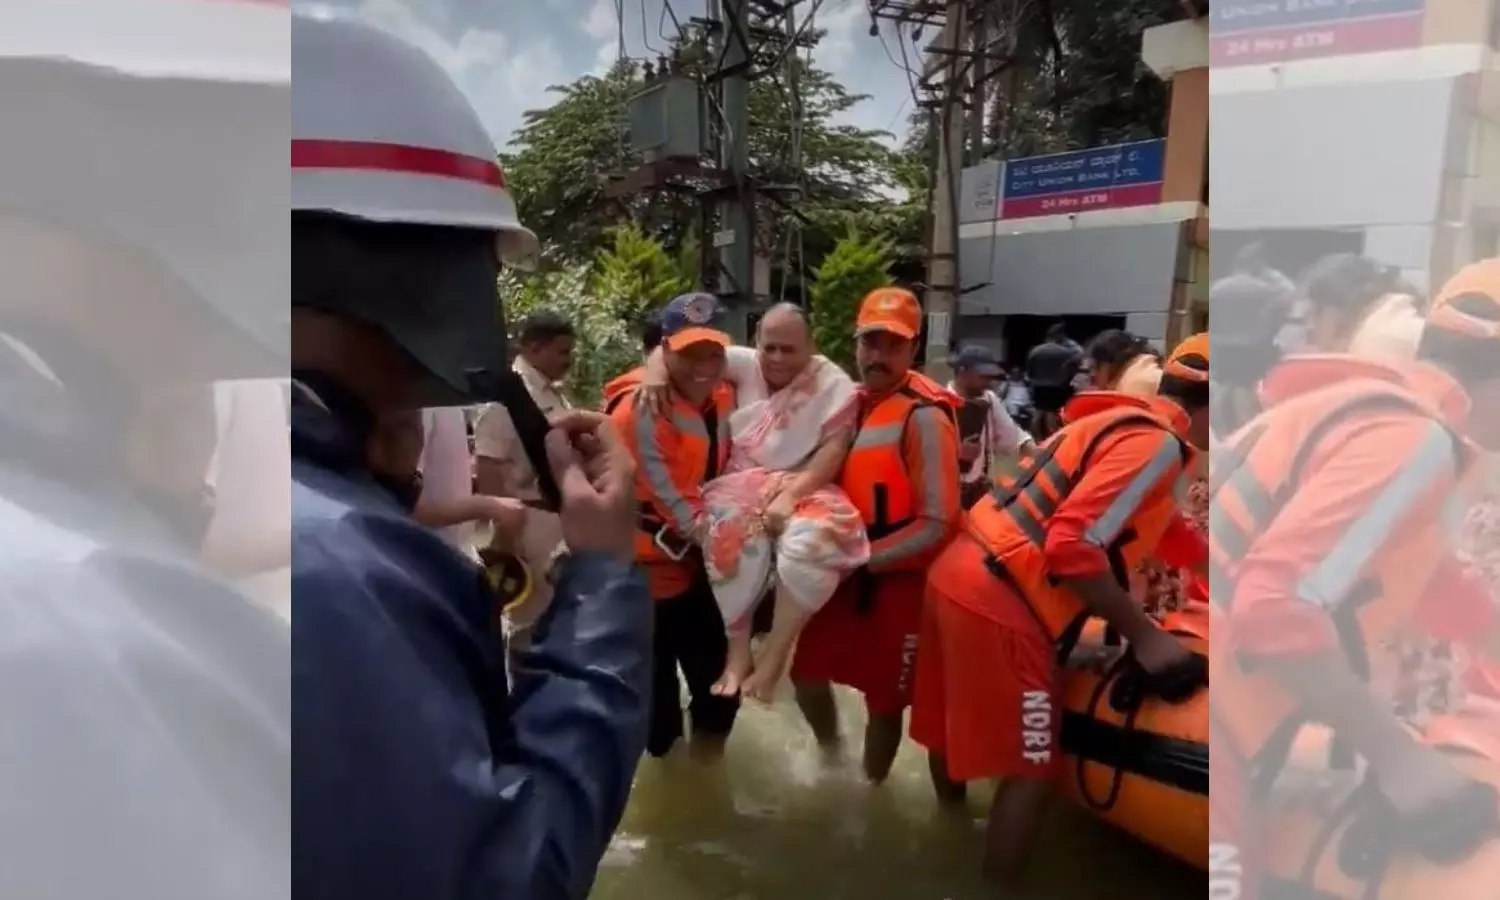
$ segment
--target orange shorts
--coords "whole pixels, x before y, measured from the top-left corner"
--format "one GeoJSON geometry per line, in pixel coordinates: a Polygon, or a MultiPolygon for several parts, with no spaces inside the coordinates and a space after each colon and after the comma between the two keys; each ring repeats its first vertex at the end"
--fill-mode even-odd
{"type": "Polygon", "coordinates": [[[1062,761],[1059,740],[1061,718],[1060,675],[1054,649],[1018,596],[983,569],[981,550],[971,541],[959,539],[947,548],[931,568],[926,593],[910,733],[915,741],[945,759],[950,777],[959,782],[1000,777],[1051,781],[1062,761]]]}
{"type": "Polygon", "coordinates": [[[862,692],[870,715],[897,715],[910,704],[925,575],[922,571],[889,573],[875,577],[873,605],[866,614],[856,607],[861,584],[857,577],[845,581],[826,605],[810,618],[799,639],[790,674],[795,683],[837,683],[862,692]]]}

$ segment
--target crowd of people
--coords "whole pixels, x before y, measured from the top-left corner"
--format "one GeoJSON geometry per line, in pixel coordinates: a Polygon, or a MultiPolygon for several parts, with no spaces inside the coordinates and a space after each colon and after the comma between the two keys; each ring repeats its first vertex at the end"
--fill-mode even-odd
{"type": "MultiPolygon", "coordinates": [[[[737,347],[719,327],[717,301],[707,293],[681,296],[647,323],[642,365],[609,385],[604,406],[637,467],[635,559],[656,602],[648,754],[665,755],[685,734],[694,755],[711,760],[722,753],[742,696],[768,702],[786,674],[812,733],[833,758],[845,744],[829,685],[853,687],[868,708],[862,768],[874,784],[888,775],[910,718],[910,736],[929,753],[937,798],[961,803],[969,781],[999,779],[991,813],[988,864],[1003,877],[1021,872],[1059,764],[1056,685],[1085,618],[1098,615],[1117,629],[1162,696],[1183,696],[1202,687],[1208,673],[1158,626],[1165,614],[1210,601],[1209,483],[1204,448],[1236,437],[1282,384],[1308,366],[1322,379],[1342,366],[1393,372],[1414,363],[1457,409],[1455,378],[1431,374],[1464,366],[1500,293],[1496,262],[1470,269],[1434,299],[1441,314],[1455,296],[1467,304],[1449,333],[1412,316],[1427,303],[1387,269],[1360,256],[1325,259],[1295,282],[1272,271],[1239,272],[1216,285],[1216,298],[1253,299],[1255,320],[1220,347],[1229,374],[1210,376],[1208,336],[1189,337],[1165,357],[1142,337],[1112,329],[1079,346],[1056,327],[1016,379],[984,346],[964,346],[952,357],[954,380],[941,386],[911,368],[922,311],[914,295],[893,287],[867,296],[856,321],[856,378],[816,354],[803,310],[784,304],[765,314],[753,347],[737,347]],[[1007,403],[1017,385],[1039,403],[1029,431],[1016,423],[1025,411],[1007,403]],[[679,698],[679,671],[687,681],[687,722],[679,698]],[[1210,405],[1210,380],[1230,403],[1210,405]],[[751,644],[756,631],[769,632],[756,653],[751,644]],[[1247,375],[1263,388],[1245,393],[1247,375]]],[[[1403,629],[1380,635],[1382,705],[1413,726],[1460,707],[1468,684],[1494,696],[1493,669],[1440,621],[1433,637],[1403,629]]],[[[1466,504],[1469,541],[1438,583],[1464,602],[1494,603],[1493,493],[1466,504]]],[[[567,354],[545,357],[573,332],[545,314],[523,325],[518,370],[546,372],[526,382],[556,397],[567,354]],[[541,322],[551,343],[528,337],[541,322]]],[[[1399,764],[1423,780],[1413,807],[1444,802],[1453,786],[1428,757],[1408,755],[1399,764]]],[[[1463,386],[1483,397],[1484,368],[1463,386]]],[[[1309,428],[1299,421],[1285,427],[1306,441],[1309,428]]]]}
{"type": "MultiPolygon", "coordinates": [[[[926,752],[937,803],[962,804],[970,781],[998,781],[987,820],[986,869],[1005,881],[1022,874],[1062,760],[1060,675],[1086,658],[1085,626],[1103,619],[1142,691],[1169,705],[1212,691],[1211,884],[1254,898],[1275,807],[1269,795],[1305,724],[1320,723],[1371,773],[1363,812],[1402,826],[1378,836],[1383,859],[1462,860],[1496,833],[1496,792],[1428,741],[1429,724],[1460,713],[1485,753],[1500,745],[1499,485],[1500,259],[1471,264],[1427,296],[1390,267],[1354,253],[1331,256],[1292,277],[1250,256],[1212,286],[1215,336],[1189,335],[1165,351],[1118,330],[1075,343],[1061,327],[1010,371],[984,347],[957,347],[947,386],[914,370],[924,310],[909,290],[882,287],[859,304],[852,372],[820,357],[799,307],[769,309],[749,346],[735,346],[712,294],[678,296],[647,322],[641,364],[581,406],[562,387],[580,336],[556,314],[533,314],[508,338],[496,324],[499,270],[536,256],[480,118],[436,62],[392,35],[336,14],[292,10],[292,185],[290,322],[263,223],[283,214],[273,190],[249,190],[233,154],[285,113],[237,87],[249,65],[207,79],[192,141],[158,133],[160,117],[115,116],[111,141],[75,140],[89,109],[156,110],[181,78],[127,55],[34,81],[9,104],[25,165],[10,171],[4,248],[21,286],[0,340],[6,553],[1,704],[21,726],[6,733],[1,881],[16,896],[328,898],[586,898],[644,757],[685,754],[716,766],[745,699],[771,701],[784,680],[830,762],[845,756],[834,685],[857,691],[869,713],[859,749],[864,776],[880,785],[907,738],[926,752]],[[246,444],[214,445],[210,383],[283,374],[274,350],[290,338],[291,384],[269,404],[290,426],[257,429],[290,444],[290,479],[233,479],[246,444]],[[199,185],[188,220],[150,253],[124,239],[187,182],[199,185]],[[245,599],[246,578],[281,566],[289,571],[290,628],[245,599]],[[233,529],[233,510],[253,489],[290,491],[290,512],[271,527],[233,529]],[[235,99],[266,118],[208,155],[210,111],[235,99]],[[1213,624],[1209,656],[1193,655],[1165,624],[1177,612],[1213,624]],[[208,246],[226,248],[217,292],[193,280],[208,246]],[[64,144],[97,165],[47,166],[64,144]],[[134,167],[125,193],[114,165],[126,149],[134,167]]],[[[286,149],[276,135],[261,147],[279,179],[286,149]]]]}
{"type": "MultiPolygon", "coordinates": [[[[875,784],[886,779],[905,735],[910,707],[912,737],[931,752],[934,786],[944,801],[960,801],[964,782],[995,777],[1044,786],[1059,763],[1055,714],[1021,733],[1013,730],[1057,680],[1055,650],[1071,638],[1037,630],[1030,614],[1037,592],[1008,596],[984,560],[1068,574],[1054,604],[1083,616],[1073,583],[1132,639],[1138,659],[1170,681],[1190,660],[1142,612],[1140,581],[1162,553],[1188,567],[1204,548],[1203,529],[1175,519],[1173,485],[1193,473],[1206,437],[1208,354],[1206,336],[1188,340],[1166,361],[1143,339],[1118,331],[1097,336],[1085,352],[1057,329],[1029,360],[1038,374],[1012,382],[992,350],[966,345],[953,354],[953,382],[941,386],[913,368],[923,313],[914,294],[888,287],[864,298],[855,324],[855,376],[817,354],[805,312],[791,303],[773,307],[762,317],[752,346],[737,346],[721,327],[722,309],[710,293],[685,294],[647,317],[641,365],[608,384],[600,405],[636,469],[632,558],[654,602],[647,754],[665,756],[684,736],[691,755],[708,761],[722,754],[743,698],[769,702],[787,675],[809,729],[831,760],[841,757],[845,741],[830,686],[845,685],[862,695],[868,716],[861,749],[864,773],[875,784]],[[1010,538],[988,535],[987,510],[1003,517],[1035,476],[1104,439],[1090,477],[1060,491],[1038,525],[1057,535],[1037,559],[1022,559],[1010,538]],[[1055,441],[1020,427],[1006,402],[1012,384],[1040,387],[1044,403],[1058,403],[1056,429],[1075,419],[1115,423],[1094,433],[1066,427],[1055,441]],[[1106,588],[1119,551],[1137,575],[1106,588]],[[1095,533],[1088,525],[1113,517],[1112,534],[1095,533]],[[1070,558],[1066,569],[1050,561],[1055,552],[1070,558]],[[1136,523],[1149,507],[1152,524],[1136,523]]],[[[476,498],[465,507],[493,523],[477,554],[480,559],[517,558],[536,576],[525,599],[501,598],[513,670],[524,668],[529,632],[545,619],[548,574],[565,541],[541,498],[506,407],[491,404],[475,418],[473,445],[476,498]]],[[[576,414],[563,389],[577,335],[565,321],[544,310],[520,322],[514,370],[540,407],[557,417],[576,414]]],[[[1002,874],[1018,872],[1045,794],[1019,788],[997,797],[992,854],[1002,874]]],[[[421,492],[406,503],[432,525],[439,505],[423,506],[421,492]]],[[[411,448],[400,484],[413,484],[419,448],[411,448]]],[[[427,464],[469,469],[467,454],[427,464]]],[[[1082,469],[1082,457],[1062,464],[1068,472],[1082,469]]]]}
{"type": "Polygon", "coordinates": [[[496,268],[527,242],[507,200],[481,228],[411,212],[397,224],[320,196],[292,216],[299,277],[293,305],[293,591],[300,599],[293,665],[297,886],[314,896],[463,896],[483,885],[504,896],[584,896],[626,801],[637,761],[685,746],[710,766],[723,755],[744,698],[770,700],[786,678],[812,735],[833,761],[846,746],[832,687],[857,691],[868,712],[859,755],[868,781],[884,782],[907,735],[927,753],[938,803],[963,803],[968,782],[994,779],[984,867],[1007,882],[1022,875],[1061,764],[1062,670],[1079,662],[1086,623],[1101,618],[1119,638],[1145,692],[1178,703],[1214,684],[1213,841],[1252,880],[1265,774],[1281,767],[1284,736],[1308,721],[1326,722],[1368,762],[1395,814],[1416,823],[1493,811],[1493,790],[1464,776],[1400,721],[1408,706],[1395,658],[1419,656],[1427,669],[1466,658],[1465,687],[1492,691],[1492,590],[1433,530],[1460,483],[1499,442],[1492,421],[1466,413],[1499,400],[1500,261],[1469,267],[1427,301],[1389,269],[1357,255],[1331,257],[1295,279],[1250,261],[1213,287],[1223,337],[1188,336],[1163,354],[1136,335],[1110,331],[1082,346],[1057,327],[1012,375],[983,347],[959,347],[949,386],[914,370],[923,312],[915,295],[896,286],[872,291],[858,307],[852,373],[818,356],[804,312],[792,305],[768,310],[750,347],[735,346],[713,294],[676,297],[647,323],[641,365],[610,383],[596,410],[575,407],[561,387],[578,337],[567,322],[543,312],[520,324],[513,360],[489,333],[496,268]],[[447,413],[433,414],[420,449],[412,409],[475,405],[473,496],[433,491],[469,470],[467,455],[434,452],[447,413]],[[1177,606],[1215,625],[1211,656],[1195,656],[1160,621],[1177,606]],[[468,519],[485,523],[479,533],[431,531],[468,519]],[[1373,603],[1382,616],[1349,616],[1373,603]]]}
{"type": "MultiPolygon", "coordinates": [[[[858,310],[854,377],[816,353],[805,312],[789,303],[767,311],[750,346],[737,346],[721,327],[718,301],[707,293],[684,294],[647,318],[642,363],[607,386],[598,422],[632,464],[635,503],[629,557],[653,601],[644,751],[662,757],[685,737],[691,756],[710,762],[722,755],[743,698],[770,702],[784,676],[818,744],[835,760],[845,744],[830,686],[843,685],[860,693],[869,715],[861,746],[864,774],[876,785],[887,777],[906,733],[929,754],[935,794],[942,803],[963,803],[968,781],[999,780],[989,819],[986,868],[1006,880],[1022,872],[1061,763],[1058,683],[1088,617],[1102,618],[1124,638],[1152,690],[1164,698],[1187,697],[1207,684],[1208,668],[1159,626],[1163,616],[1188,607],[1208,608],[1211,565],[1207,447],[1235,437],[1262,409],[1210,405],[1210,382],[1232,398],[1245,372],[1266,386],[1241,400],[1256,405],[1303,367],[1396,365],[1435,352],[1399,311],[1418,308],[1414,294],[1366,288],[1376,313],[1355,309],[1341,328],[1329,305],[1379,268],[1359,257],[1337,257],[1295,283],[1275,273],[1235,274],[1215,287],[1221,297],[1255,296],[1264,322],[1282,321],[1280,341],[1241,331],[1220,347],[1231,375],[1210,374],[1208,335],[1189,337],[1164,356],[1142,337],[1112,329],[1079,346],[1056,327],[1015,381],[988,348],[964,345],[952,357],[954,380],[942,386],[912,368],[923,313],[915,296],[899,287],[874,291],[858,310]],[[1005,401],[1016,384],[1041,404],[1028,432],[1005,401]]],[[[503,609],[512,670],[524,669],[530,631],[545,622],[551,570],[569,545],[557,512],[546,510],[506,406],[490,405],[477,416],[473,440],[476,497],[446,514],[402,493],[417,519],[443,526],[467,517],[492,523],[479,558],[520,558],[537,587],[503,609]]],[[[1440,626],[1438,639],[1396,630],[1379,638],[1395,662],[1382,688],[1395,715],[1415,724],[1457,707],[1461,678],[1486,678],[1440,626]]],[[[582,421],[562,390],[577,334],[553,313],[541,311],[521,323],[514,371],[537,404],[560,422],[582,421]]],[[[1444,802],[1449,785],[1426,757],[1404,757],[1406,770],[1434,785],[1415,804],[1444,802]]],[[[1468,601],[1489,591],[1457,570],[1443,582],[1468,601]]],[[[412,446],[397,484],[413,484],[421,447],[412,446]]],[[[1482,527],[1491,508],[1480,502],[1468,514],[1482,527]]],[[[1287,439],[1306,440],[1307,424],[1294,422],[1287,439]]]]}

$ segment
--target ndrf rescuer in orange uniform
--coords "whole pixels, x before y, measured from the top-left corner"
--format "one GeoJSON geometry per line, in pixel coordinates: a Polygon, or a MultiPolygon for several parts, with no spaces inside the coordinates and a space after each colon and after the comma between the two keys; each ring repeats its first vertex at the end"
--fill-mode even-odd
{"type": "Polygon", "coordinates": [[[799,704],[821,745],[833,750],[841,741],[830,682],[850,686],[862,693],[868,712],[863,764],[868,778],[879,783],[888,775],[901,741],[915,663],[926,567],[951,537],[961,519],[956,411],[963,401],[955,394],[912,369],[923,312],[910,291],[883,287],[864,298],[857,316],[856,360],[860,373],[858,427],[838,482],[862,517],[872,549],[869,564],[849,577],[830,601],[811,618],[800,637],[791,672],[799,704]]]}
{"type": "Polygon", "coordinates": [[[1297,732],[1307,721],[1330,725],[1344,757],[1364,759],[1391,811],[1407,821],[1415,850],[1460,858],[1475,841],[1488,839],[1496,808],[1492,790],[1471,782],[1441,754],[1412,735],[1393,715],[1389,701],[1370,688],[1371,657],[1403,629],[1416,628],[1466,644],[1489,659],[1500,659],[1500,635],[1494,607],[1455,567],[1453,523],[1467,502],[1466,484],[1479,448],[1500,449],[1500,445],[1500,261],[1487,260],[1458,273],[1433,300],[1419,345],[1417,366],[1399,367],[1346,355],[1291,356],[1268,373],[1260,392],[1265,409],[1214,451],[1211,531],[1213,782],[1211,817],[1213,879],[1241,879],[1240,896],[1252,896],[1258,808],[1287,760],[1297,732]]]}
{"type": "Polygon", "coordinates": [[[1000,778],[989,818],[986,867],[1000,880],[1015,878],[1030,851],[1059,765],[1060,671],[1089,616],[1102,617],[1126,639],[1138,664],[1158,680],[1201,679],[1186,648],[1157,627],[1129,592],[1129,572],[1151,555],[1178,567],[1201,567],[1206,557],[1206,543],[1178,513],[1178,488],[1198,449],[1208,441],[1208,339],[1200,334],[1179,345],[1165,365],[1158,396],[1145,398],[1114,392],[1091,392],[1075,396],[1063,413],[1066,424],[967,513],[964,530],[931,567],[928,578],[911,736],[930,751],[934,782],[941,799],[961,799],[963,781],[1000,778]]]}

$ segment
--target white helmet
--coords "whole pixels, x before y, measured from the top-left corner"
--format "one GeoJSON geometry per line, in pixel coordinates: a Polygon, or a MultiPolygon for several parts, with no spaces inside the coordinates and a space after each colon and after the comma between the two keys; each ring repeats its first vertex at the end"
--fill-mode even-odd
{"type": "Polygon", "coordinates": [[[381,30],[351,18],[322,11],[296,11],[293,16],[292,40],[295,87],[292,108],[292,210],[330,212],[374,222],[466,227],[497,232],[501,260],[513,265],[524,265],[538,254],[537,236],[520,224],[493,142],[471,104],[438,63],[417,48],[381,30]]]}

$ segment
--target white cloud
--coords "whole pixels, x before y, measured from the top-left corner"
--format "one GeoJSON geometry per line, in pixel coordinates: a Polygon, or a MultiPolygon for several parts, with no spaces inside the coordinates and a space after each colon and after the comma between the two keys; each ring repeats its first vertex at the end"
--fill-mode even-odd
{"type": "Polygon", "coordinates": [[[366,21],[404,37],[434,57],[456,78],[476,69],[494,66],[504,60],[508,41],[502,32],[482,29],[467,29],[455,43],[440,32],[418,9],[418,0],[365,0],[358,9],[358,15],[366,21]]]}
{"type": "MultiPolygon", "coordinates": [[[[353,10],[372,23],[405,37],[438,60],[467,94],[501,147],[509,141],[526,110],[544,107],[554,100],[545,89],[590,74],[603,74],[617,59],[621,26],[615,0],[517,0],[485,7],[488,18],[478,19],[480,3],[470,0],[324,0],[353,10]],[[504,13],[499,25],[493,24],[496,6],[504,13]]],[[[816,25],[828,34],[815,53],[817,62],[852,90],[873,95],[843,118],[863,128],[901,130],[900,110],[909,104],[905,75],[887,59],[876,38],[869,36],[868,0],[825,0],[816,12],[816,25]]],[[[656,27],[663,9],[658,0],[624,0],[626,51],[633,56],[654,56],[643,43],[659,44],[656,27]]],[[[673,0],[680,16],[685,18],[694,1],[673,0]]],[[[894,50],[896,37],[886,28],[886,41],[894,50]]],[[[798,4],[799,13],[805,14],[813,3],[798,4]]]]}
{"type": "Polygon", "coordinates": [[[821,66],[835,72],[850,64],[856,55],[856,39],[862,36],[867,40],[874,41],[867,36],[870,19],[867,3],[863,0],[826,0],[817,10],[814,25],[827,31],[827,35],[814,52],[821,66]]]}
{"type": "Polygon", "coordinates": [[[620,26],[615,0],[594,0],[582,25],[584,32],[596,40],[616,39],[620,26]]]}
{"type": "Polygon", "coordinates": [[[463,89],[498,142],[502,147],[519,124],[524,111],[547,104],[546,87],[572,79],[550,38],[518,40],[497,29],[469,27],[454,39],[440,30],[434,20],[439,4],[417,0],[363,0],[356,11],[364,20],[402,36],[434,57],[463,89]]]}

